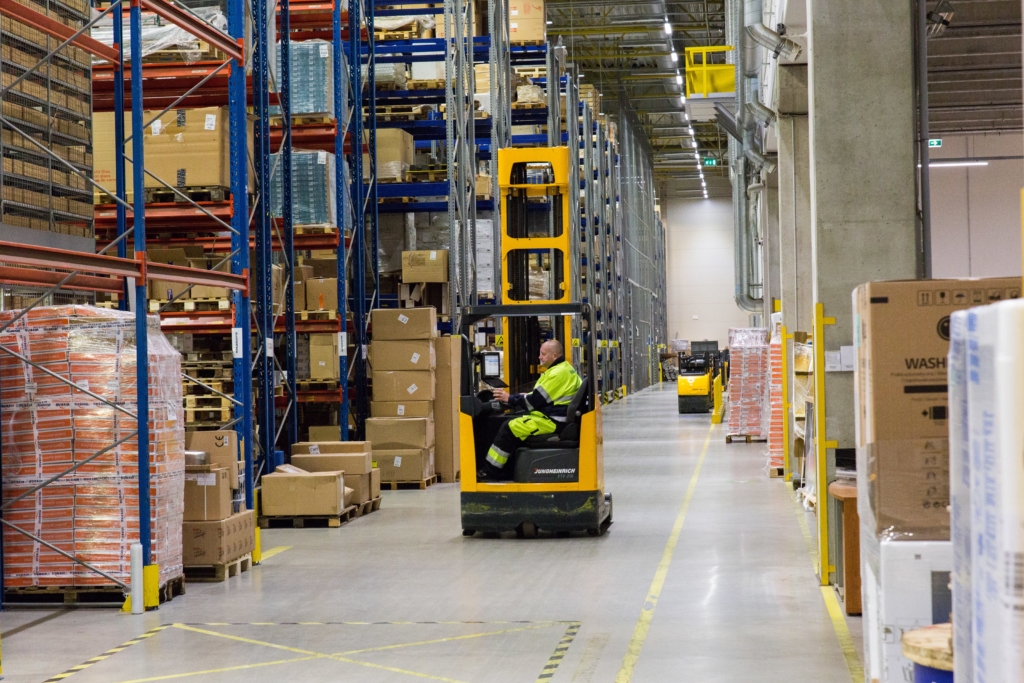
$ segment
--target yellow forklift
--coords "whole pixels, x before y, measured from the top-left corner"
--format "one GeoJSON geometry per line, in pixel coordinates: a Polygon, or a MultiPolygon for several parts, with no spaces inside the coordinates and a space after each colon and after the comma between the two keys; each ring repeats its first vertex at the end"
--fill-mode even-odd
{"type": "Polygon", "coordinates": [[[576,253],[570,240],[579,238],[570,231],[569,152],[567,147],[499,150],[499,184],[503,203],[500,248],[504,305],[463,307],[460,331],[463,347],[460,408],[461,522],[465,536],[513,531],[520,537],[534,537],[539,530],[561,535],[584,531],[593,536],[602,535],[612,522],[612,497],[604,488],[602,420],[595,363],[593,312],[590,306],[577,300],[570,259],[576,253]],[[507,388],[510,393],[529,393],[540,374],[538,355],[541,343],[554,338],[563,345],[565,361],[573,366],[583,381],[566,408],[566,418],[554,433],[527,437],[504,465],[502,480],[477,480],[490,447],[501,426],[518,415],[509,404],[494,400],[493,388],[507,388]],[[497,350],[473,351],[470,341],[476,338],[475,326],[485,321],[500,322],[503,333],[496,340],[497,350]]]}
{"type": "Polygon", "coordinates": [[[720,354],[717,341],[705,341],[703,342],[691,342],[690,354],[679,353],[677,361],[678,366],[677,391],[678,414],[711,412],[714,407],[714,379],[722,371],[720,354]]]}

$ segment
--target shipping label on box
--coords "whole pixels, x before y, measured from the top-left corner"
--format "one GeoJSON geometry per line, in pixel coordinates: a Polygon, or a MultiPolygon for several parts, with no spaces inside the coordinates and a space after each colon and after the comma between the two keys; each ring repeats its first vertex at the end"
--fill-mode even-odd
{"type": "Polygon", "coordinates": [[[395,449],[374,451],[374,460],[381,473],[381,480],[386,482],[401,481],[421,481],[433,475],[433,466],[434,450],[430,449],[395,449]]]}
{"type": "Polygon", "coordinates": [[[374,452],[383,449],[406,448],[428,448],[434,446],[434,422],[432,418],[371,418],[366,421],[366,438],[371,442],[374,452]]]}
{"type": "Polygon", "coordinates": [[[224,519],[230,516],[232,512],[231,488],[227,469],[208,466],[191,467],[186,467],[184,487],[184,506],[183,519],[187,521],[212,521],[224,519]]]}
{"type": "Polygon", "coordinates": [[[242,463],[239,459],[238,437],[237,432],[230,430],[220,430],[218,431],[200,431],[186,432],[186,448],[204,451],[209,455],[210,464],[227,469],[229,473],[228,478],[232,489],[239,489],[239,475],[243,470],[242,463]]]}
{"type": "Polygon", "coordinates": [[[436,357],[433,339],[423,340],[385,341],[372,341],[370,349],[370,362],[374,370],[390,371],[407,370],[433,370],[436,366],[436,357]]]}
{"type": "Polygon", "coordinates": [[[406,283],[424,283],[428,282],[439,283],[448,282],[448,259],[449,255],[447,250],[425,250],[421,251],[402,251],[402,281],[406,283]]]}
{"type": "Polygon", "coordinates": [[[372,375],[373,379],[373,399],[387,401],[431,401],[435,398],[434,389],[434,371],[374,371],[372,375]]]}
{"type": "Polygon", "coordinates": [[[398,340],[429,339],[437,336],[436,323],[436,310],[431,307],[410,309],[374,309],[371,313],[372,334],[374,340],[398,340]]]}

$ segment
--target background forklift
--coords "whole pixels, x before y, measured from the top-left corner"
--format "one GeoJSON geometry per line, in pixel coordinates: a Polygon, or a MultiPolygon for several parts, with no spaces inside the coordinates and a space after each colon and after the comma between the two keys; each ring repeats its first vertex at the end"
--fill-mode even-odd
{"type": "Polygon", "coordinates": [[[719,351],[717,341],[703,341],[699,342],[691,342],[690,354],[678,353],[677,397],[679,414],[712,412],[714,405],[714,378],[723,371],[722,356],[719,351]]]}
{"type": "Polygon", "coordinates": [[[464,535],[514,531],[520,536],[535,536],[539,529],[562,535],[581,530],[595,536],[603,534],[612,521],[612,497],[604,489],[602,421],[595,362],[593,313],[590,306],[581,302],[570,259],[579,258],[578,235],[570,229],[569,149],[559,148],[499,149],[499,183],[503,204],[500,245],[503,305],[471,306],[462,309],[463,366],[459,420],[461,445],[461,518],[464,535]],[[567,421],[555,433],[526,439],[503,468],[507,481],[478,481],[477,476],[499,427],[515,416],[509,405],[493,400],[493,388],[508,388],[511,393],[528,393],[542,372],[537,363],[541,343],[556,338],[564,348],[566,362],[574,366],[583,382],[567,407],[567,421]],[[499,351],[473,352],[469,340],[476,339],[474,326],[486,320],[505,332],[495,339],[499,351]]]}

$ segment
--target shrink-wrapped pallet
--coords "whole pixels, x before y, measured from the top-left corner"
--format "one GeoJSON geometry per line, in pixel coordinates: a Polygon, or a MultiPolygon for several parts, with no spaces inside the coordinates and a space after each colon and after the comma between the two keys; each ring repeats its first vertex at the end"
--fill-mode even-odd
{"type": "Polygon", "coordinates": [[[769,377],[769,355],[768,332],[765,328],[730,328],[729,333],[730,367],[728,418],[728,435],[733,436],[747,436],[760,440],[767,437],[766,403],[769,377]]]}
{"type": "Polygon", "coordinates": [[[777,330],[772,336],[769,346],[769,396],[768,445],[769,467],[782,467],[784,463],[783,422],[786,418],[783,414],[782,379],[782,340],[781,335],[777,330]]]}
{"type": "MultiPolygon", "coordinates": [[[[6,502],[106,448],[110,449],[66,476],[6,508],[4,519],[126,583],[130,580],[129,547],[139,540],[138,440],[133,437],[111,447],[137,430],[137,420],[74,388],[32,365],[0,351],[0,413],[2,417],[3,495],[6,502]]],[[[57,306],[35,308],[0,334],[0,345],[134,414],[137,410],[135,316],[131,313],[84,306],[57,306]]],[[[148,327],[149,377],[150,476],[152,563],[159,565],[161,585],[181,575],[184,462],[184,435],[180,357],[161,332],[155,316],[148,327]]],[[[10,528],[3,529],[5,587],[110,585],[108,580],[10,528]]],[[[11,320],[17,312],[0,312],[0,325],[11,320]]]]}

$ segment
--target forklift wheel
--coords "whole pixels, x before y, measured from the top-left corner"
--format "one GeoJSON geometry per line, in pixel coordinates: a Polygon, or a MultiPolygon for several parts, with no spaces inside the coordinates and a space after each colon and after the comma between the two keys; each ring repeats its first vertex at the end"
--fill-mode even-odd
{"type": "Polygon", "coordinates": [[[520,526],[516,528],[516,534],[518,538],[537,538],[537,526],[532,522],[523,522],[520,526]]]}
{"type": "Polygon", "coordinates": [[[463,529],[462,534],[466,537],[470,537],[475,535],[476,531],[477,530],[471,529],[463,529]]]}

